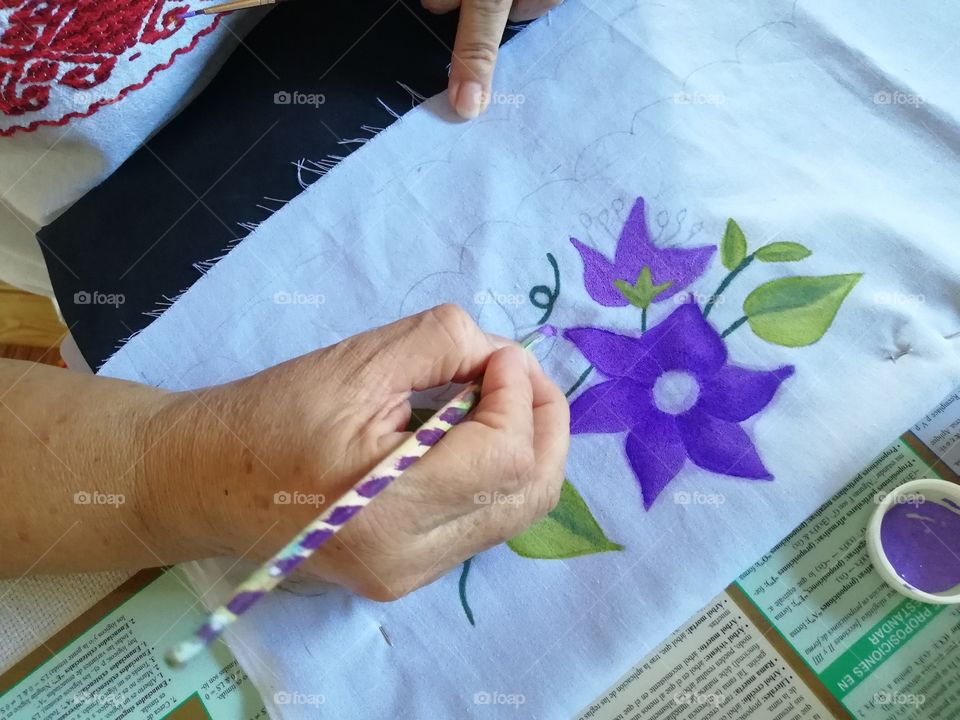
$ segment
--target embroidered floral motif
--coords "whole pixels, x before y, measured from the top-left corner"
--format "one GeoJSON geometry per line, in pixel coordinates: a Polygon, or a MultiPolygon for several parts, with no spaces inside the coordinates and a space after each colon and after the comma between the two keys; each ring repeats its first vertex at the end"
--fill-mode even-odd
{"type": "Polygon", "coordinates": [[[118,101],[128,93],[149,83],[155,73],[170,66],[177,55],[193,50],[200,38],[216,28],[218,19],[198,19],[187,32],[182,14],[187,7],[186,3],[166,0],[135,0],[123,3],[102,3],[95,0],[10,0],[0,5],[0,112],[11,121],[5,124],[0,116],[0,135],[9,135],[19,130],[30,131],[42,125],[61,125],[72,118],[89,116],[103,106],[118,101]],[[149,45],[163,54],[158,65],[156,51],[148,57],[145,53],[149,45]]]}

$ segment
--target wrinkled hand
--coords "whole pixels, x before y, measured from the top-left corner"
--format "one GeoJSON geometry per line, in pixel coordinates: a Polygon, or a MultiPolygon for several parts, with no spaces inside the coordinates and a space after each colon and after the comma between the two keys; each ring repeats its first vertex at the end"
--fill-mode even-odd
{"type": "Polygon", "coordinates": [[[474,554],[511,538],[552,509],[559,497],[569,436],[569,410],[563,393],[546,377],[533,355],[513,343],[486,334],[457,306],[442,306],[279,365],[240,381],[178,396],[155,421],[157,429],[175,424],[169,434],[180,451],[192,489],[173,498],[161,495],[154,500],[174,507],[170,530],[215,553],[265,558],[277,550],[407,437],[410,392],[483,377],[481,398],[474,412],[360,513],[302,567],[309,572],[378,600],[392,600],[428,583],[474,554]]]}
{"type": "Polygon", "coordinates": [[[535,19],[560,4],[563,0],[422,0],[423,7],[432,12],[447,13],[460,8],[460,16],[453,54],[449,86],[449,98],[454,109],[465,119],[473,119],[486,109],[490,101],[493,75],[500,43],[508,20],[517,22],[535,19]]]}

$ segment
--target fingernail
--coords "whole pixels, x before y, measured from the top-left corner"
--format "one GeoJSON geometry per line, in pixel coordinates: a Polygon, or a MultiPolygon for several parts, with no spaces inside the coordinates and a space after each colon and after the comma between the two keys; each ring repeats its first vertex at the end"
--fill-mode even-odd
{"type": "Polygon", "coordinates": [[[513,8],[510,14],[510,21],[515,22],[524,22],[541,17],[555,7],[561,5],[563,0],[518,0],[514,4],[513,8]]]}
{"type": "Polygon", "coordinates": [[[454,98],[454,107],[458,114],[465,119],[469,120],[474,119],[480,115],[484,108],[484,104],[485,94],[482,86],[478,81],[468,80],[470,81],[460,82],[456,88],[456,94],[454,98]]]}

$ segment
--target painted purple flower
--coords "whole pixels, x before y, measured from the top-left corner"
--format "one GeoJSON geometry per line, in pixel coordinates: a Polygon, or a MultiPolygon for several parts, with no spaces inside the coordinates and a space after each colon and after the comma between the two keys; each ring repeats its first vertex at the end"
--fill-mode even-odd
{"type": "Polygon", "coordinates": [[[571,405],[571,433],[626,433],[626,455],[641,487],[645,508],[649,508],[668,483],[676,476],[688,458],[701,468],[720,474],[759,480],[772,480],[748,435],[738,424],[760,412],[770,403],[781,383],[795,372],[791,365],[768,371],[758,371],[730,365],[724,342],[694,302],[687,302],[641,337],[629,337],[598,328],[570,328],[563,333],[608,380],[586,389],[571,405]]]}
{"type": "Polygon", "coordinates": [[[622,280],[632,285],[636,282],[643,268],[649,267],[654,283],[672,282],[671,286],[656,298],[655,302],[666,300],[687,287],[704,272],[716,248],[707,246],[689,249],[681,248],[659,248],[654,245],[647,230],[644,198],[638,197],[622,230],[615,251],[613,262],[575,238],[570,239],[580,254],[584,265],[584,283],[589,295],[599,304],[610,307],[622,307],[628,304],[627,300],[614,284],[616,280],[622,280]]]}

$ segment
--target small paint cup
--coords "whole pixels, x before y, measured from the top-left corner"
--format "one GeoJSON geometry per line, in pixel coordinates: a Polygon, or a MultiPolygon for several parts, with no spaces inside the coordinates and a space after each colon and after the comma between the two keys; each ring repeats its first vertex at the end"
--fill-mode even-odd
{"type": "Polygon", "coordinates": [[[939,479],[921,479],[905,483],[886,495],[879,503],[866,528],[866,546],[874,566],[884,581],[903,595],[922,602],[934,604],[960,604],[960,575],[953,587],[942,587],[944,577],[948,584],[955,577],[960,562],[960,485],[939,479]]]}

